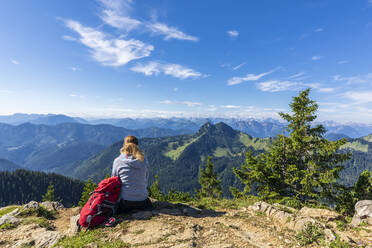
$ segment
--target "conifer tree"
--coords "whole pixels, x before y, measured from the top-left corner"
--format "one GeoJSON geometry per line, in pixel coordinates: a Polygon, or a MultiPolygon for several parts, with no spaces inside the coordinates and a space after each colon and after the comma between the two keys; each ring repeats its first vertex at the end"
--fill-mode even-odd
{"type": "Polygon", "coordinates": [[[205,168],[200,167],[199,178],[199,184],[201,185],[201,189],[199,190],[197,194],[199,198],[206,197],[210,197],[219,198],[222,196],[221,181],[222,180],[217,179],[218,175],[214,171],[214,165],[211,161],[211,157],[209,156],[208,155],[207,162],[205,168]]]}
{"type": "Polygon", "coordinates": [[[254,156],[252,152],[247,152],[245,164],[240,169],[236,168],[233,169],[235,174],[245,185],[244,193],[256,193],[262,198],[266,200],[286,200],[293,199],[299,203],[314,202],[330,203],[335,201],[334,194],[337,190],[339,186],[336,181],[343,166],[338,165],[349,158],[351,154],[339,153],[338,151],[341,146],[346,143],[346,139],[342,139],[337,141],[330,141],[324,138],[325,128],[321,125],[312,126],[312,122],[316,119],[315,113],[318,107],[315,101],[309,99],[309,89],[300,92],[298,96],[294,97],[290,107],[293,113],[289,114],[279,113],[282,118],[288,122],[287,130],[289,136],[279,135],[272,145],[269,152],[254,156]]]}
{"type": "Polygon", "coordinates": [[[151,186],[149,188],[149,196],[158,200],[164,200],[164,197],[161,191],[160,192],[159,183],[159,178],[157,174],[155,176],[155,180],[151,186]]]}
{"type": "Polygon", "coordinates": [[[84,186],[83,192],[82,192],[80,200],[78,204],[80,207],[84,206],[85,204],[88,200],[90,196],[91,192],[93,192],[97,186],[91,179],[89,179],[84,186]]]}
{"type": "Polygon", "coordinates": [[[51,180],[50,182],[46,192],[42,197],[42,201],[55,201],[56,199],[54,193],[54,186],[51,180]]]}

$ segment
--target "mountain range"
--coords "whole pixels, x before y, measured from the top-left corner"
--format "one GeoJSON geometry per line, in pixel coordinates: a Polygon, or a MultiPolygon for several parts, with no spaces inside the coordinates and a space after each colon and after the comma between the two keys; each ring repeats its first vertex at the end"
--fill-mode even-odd
{"type": "MultiPolygon", "coordinates": [[[[196,132],[204,123],[209,122],[213,124],[223,122],[235,129],[246,133],[252,136],[261,138],[266,137],[273,137],[284,132],[286,123],[271,118],[262,120],[251,118],[170,118],[128,118],[94,119],[85,119],[78,117],[72,117],[64,115],[59,115],[49,114],[45,115],[37,114],[13,114],[15,115],[0,116],[0,123],[4,123],[14,125],[18,125],[26,123],[50,125],[56,125],[64,123],[97,124],[107,124],[128,129],[144,129],[156,127],[157,128],[178,130],[182,130],[186,133],[190,134],[196,132]]],[[[322,123],[328,131],[326,135],[331,137],[338,136],[354,138],[365,136],[372,133],[372,124],[351,123],[343,124],[331,121],[323,121],[322,123]]]]}
{"type": "Polygon", "coordinates": [[[152,127],[154,128],[131,130],[110,125],[92,125],[76,123],[66,123],[55,125],[40,125],[27,123],[16,126],[7,124],[0,123],[0,158],[6,159],[27,169],[48,171],[58,167],[65,166],[71,163],[89,158],[113,143],[123,139],[126,135],[135,135],[139,137],[152,137],[173,136],[179,134],[183,134],[187,131],[181,130],[164,129],[152,127]]]}

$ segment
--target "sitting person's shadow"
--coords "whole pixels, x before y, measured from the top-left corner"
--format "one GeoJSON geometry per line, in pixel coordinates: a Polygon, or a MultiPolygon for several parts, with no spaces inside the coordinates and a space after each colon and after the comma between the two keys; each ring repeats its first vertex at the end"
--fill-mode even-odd
{"type": "Polygon", "coordinates": [[[225,214],[227,212],[220,211],[216,211],[208,209],[200,209],[193,206],[181,203],[173,203],[161,201],[154,200],[152,199],[153,208],[145,210],[139,209],[133,209],[125,213],[120,213],[122,214],[117,215],[117,222],[119,223],[125,220],[146,220],[150,219],[154,216],[168,215],[175,216],[187,216],[193,218],[218,217],[225,214]]]}

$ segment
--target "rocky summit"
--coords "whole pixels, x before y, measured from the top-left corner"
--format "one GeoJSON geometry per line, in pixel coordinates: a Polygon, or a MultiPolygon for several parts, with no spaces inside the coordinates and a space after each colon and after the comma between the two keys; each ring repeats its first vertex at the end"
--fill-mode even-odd
{"type": "Polygon", "coordinates": [[[372,206],[372,201],[364,201],[356,204],[356,216],[351,224],[339,214],[331,210],[305,207],[299,210],[276,204],[272,205],[265,202],[256,202],[252,204],[231,204],[232,200],[223,200],[224,204],[213,209],[202,209],[189,205],[180,203],[176,204],[154,200],[154,211],[140,211],[117,216],[117,224],[113,227],[102,227],[86,230],[80,230],[76,224],[78,219],[79,208],[64,208],[59,202],[44,202],[40,203],[33,201],[23,206],[8,206],[0,209],[0,247],[130,247],[144,247],[148,248],[169,247],[261,247],[371,247],[372,240],[370,218],[372,206]]]}

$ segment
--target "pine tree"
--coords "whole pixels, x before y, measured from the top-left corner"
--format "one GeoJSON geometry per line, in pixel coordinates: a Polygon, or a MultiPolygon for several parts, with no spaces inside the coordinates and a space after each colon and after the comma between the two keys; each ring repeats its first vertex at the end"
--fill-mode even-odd
{"type": "Polygon", "coordinates": [[[233,168],[235,175],[245,184],[244,193],[257,193],[262,199],[275,201],[292,199],[300,204],[308,202],[323,203],[330,203],[335,202],[335,193],[339,187],[336,181],[343,166],[338,165],[349,158],[351,154],[339,153],[338,151],[341,146],[346,143],[346,139],[342,139],[337,141],[330,141],[324,138],[325,128],[321,125],[312,126],[312,122],[316,119],[315,113],[318,107],[315,101],[309,99],[309,89],[300,92],[298,96],[294,97],[290,107],[293,114],[278,113],[288,124],[287,129],[289,136],[279,135],[273,143],[269,152],[254,156],[252,152],[247,152],[245,164],[239,169],[233,168]]]}
{"type": "Polygon", "coordinates": [[[164,197],[161,191],[160,192],[159,183],[159,178],[157,174],[155,176],[155,180],[151,186],[149,188],[149,196],[156,199],[161,201],[164,200],[164,197]]]}
{"type": "Polygon", "coordinates": [[[211,157],[209,156],[208,155],[207,162],[204,170],[201,166],[199,174],[199,184],[201,185],[201,189],[199,190],[197,194],[199,198],[205,197],[209,197],[220,198],[222,195],[221,182],[222,181],[216,178],[218,177],[217,173],[214,173],[214,165],[211,161],[211,157]]]}
{"type": "Polygon", "coordinates": [[[46,192],[42,197],[42,201],[56,201],[56,199],[54,195],[54,186],[51,180],[50,182],[46,192]]]}
{"type": "Polygon", "coordinates": [[[90,178],[85,184],[83,191],[81,195],[80,202],[79,200],[78,206],[83,207],[88,200],[90,196],[91,192],[93,192],[97,186],[95,183],[94,184],[90,178]]]}

